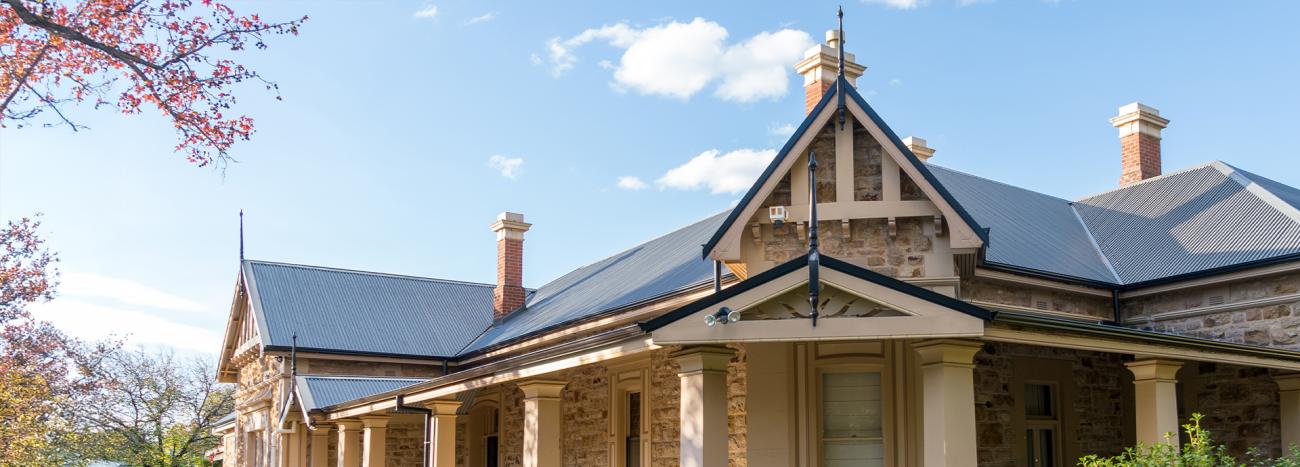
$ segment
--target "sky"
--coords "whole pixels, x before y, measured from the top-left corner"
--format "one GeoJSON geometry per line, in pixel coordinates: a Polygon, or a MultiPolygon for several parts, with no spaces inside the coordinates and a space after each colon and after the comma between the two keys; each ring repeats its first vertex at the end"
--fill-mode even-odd
{"type": "MultiPolygon", "coordinates": [[[[237,110],[256,119],[256,135],[232,148],[236,162],[219,169],[194,167],[172,150],[176,137],[158,115],[129,116],[83,107],[68,112],[91,129],[0,128],[0,221],[42,212],[42,231],[60,258],[61,282],[57,299],[33,309],[75,336],[93,339],[115,334],[135,344],[215,357],[229,312],[238,270],[238,212],[243,208],[248,258],[491,283],[495,281],[495,239],[488,227],[500,211],[521,211],[534,226],[527,234],[524,284],[534,288],[571,270],[731,207],[804,117],[802,82],[791,65],[835,23],[835,2],[481,2],[443,1],[234,2],[234,9],[270,20],[310,16],[299,37],[273,37],[268,50],[240,53],[240,59],[280,86],[283,101],[257,87],[242,88],[237,110]]],[[[1118,133],[1107,121],[1122,104],[1141,100],[1171,120],[1162,140],[1165,172],[1217,159],[1291,185],[1300,185],[1296,131],[1300,118],[1300,2],[852,0],[845,3],[846,49],[868,68],[857,87],[897,134],[924,137],[937,151],[933,163],[1069,199],[1115,188],[1120,173],[1118,133]]]]}

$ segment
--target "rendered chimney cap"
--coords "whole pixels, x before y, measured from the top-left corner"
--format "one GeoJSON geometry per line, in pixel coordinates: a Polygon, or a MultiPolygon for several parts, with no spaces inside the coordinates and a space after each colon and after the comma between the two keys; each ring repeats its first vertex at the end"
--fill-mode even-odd
{"type": "Polygon", "coordinates": [[[502,212],[497,216],[497,220],[505,220],[519,222],[524,222],[524,215],[520,213],[510,212],[502,212]]]}
{"type": "Polygon", "coordinates": [[[903,144],[919,159],[923,162],[932,157],[936,151],[933,149],[928,147],[925,139],[913,136],[909,136],[902,140],[903,144]]]}

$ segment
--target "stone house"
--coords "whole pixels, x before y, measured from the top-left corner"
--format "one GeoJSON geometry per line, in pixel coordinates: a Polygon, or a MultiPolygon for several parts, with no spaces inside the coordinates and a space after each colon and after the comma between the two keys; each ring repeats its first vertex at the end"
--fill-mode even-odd
{"type": "Polygon", "coordinates": [[[1113,454],[1136,442],[1161,443],[1194,413],[1236,454],[1253,448],[1276,455],[1300,437],[1300,227],[1300,191],[1218,161],[1162,175],[1160,157],[1161,130],[1169,123],[1156,109],[1137,103],[1123,106],[1111,123],[1120,130],[1122,173],[1119,188],[1072,202],[962,173],[926,161],[935,153],[919,138],[900,139],[853,87],[865,68],[841,50],[834,31],[795,67],[805,78],[807,117],[736,207],[586,266],[532,290],[522,283],[525,216],[503,212],[490,227],[498,241],[496,285],[249,260],[241,263],[219,365],[219,379],[237,384],[237,411],[217,429],[225,441],[217,452],[226,465],[339,467],[778,466],[1063,466],[1088,453],[1113,454]]]}

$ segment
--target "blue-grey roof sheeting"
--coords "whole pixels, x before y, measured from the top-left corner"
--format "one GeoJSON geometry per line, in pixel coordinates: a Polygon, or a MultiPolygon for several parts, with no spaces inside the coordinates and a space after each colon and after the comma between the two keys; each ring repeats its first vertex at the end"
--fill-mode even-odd
{"type": "Polygon", "coordinates": [[[983,227],[990,228],[988,244],[986,250],[986,261],[1098,282],[1113,283],[1117,280],[1068,201],[938,166],[927,164],[932,173],[983,227]]]}
{"type": "Polygon", "coordinates": [[[331,406],[341,403],[406,387],[411,385],[428,381],[428,379],[412,378],[368,377],[302,376],[298,376],[297,380],[299,393],[304,408],[309,411],[331,406]]]}
{"type": "Polygon", "coordinates": [[[724,212],[571,272],[541,287],[529,297],[526,307],[489,329],[461,353],[469,353],[534,332],[655,297],[712,279],[712,262],[700,257],[698,248],[716,231],[726,216],[724,212]]]}
{"type": "Polygon", "coordinates": [[[443,357],[453,356],[491,324],[494,286],[488,285],[257,261],[245,261],[245,272],[266,345],[288,348],[296,332],[298,348],[368,354],[443,357]]]}
{"type": "MultiPolygon", "coordinates": [[[[1260,177],[1244,174],[1223,163],[1214,162],[1186,170],[1169,174],[1080,200],[1074,205],[1124,284],[1133,284],[1300,253],[1300,217],[1292,206],[1252,192],[1252,185],[1270,192],[1279,188],[1259,183],[1260,177]]],[[[1295,198],[1294,189],[1273,196],[1295,198]]]]}

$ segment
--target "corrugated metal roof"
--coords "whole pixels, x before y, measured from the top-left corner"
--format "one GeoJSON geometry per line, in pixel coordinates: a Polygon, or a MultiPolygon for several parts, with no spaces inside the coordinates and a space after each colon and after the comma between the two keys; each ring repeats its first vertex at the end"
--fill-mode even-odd
{"type": "Polygon", "coordinates": [[[1074,205],[1124,284],[1131,284],[1300,253],[1300,215],[1288,201],[1300,199],[1295,190],[1267,179],[1240,171],[1220,162],[1213,162],[1138,183],[1080,200],[1074,205]]]}
{"type": "Polygon", "coordinates": [[[298,390],[303,406],[309,411],[330,406],[368,396],[398,389],[415,384],[427,381],[427,379],[413,378],[359,377],[306,376],[297,376],[298,390]]]}
{"type": "Polygon", "coordinates": [[[1075,213],[1069,201],[927,163],[931,171],[981,225],[990,229],[985,261],[1105,283],[1116,283],[1117,279],[1090,238],[1088,232],[1075,213]]]}
{"type": "Polygon", "coordinates": [[[698,249],[718,228],[726,216],[724,212],[571,272],[541,287],[530,296],[525,309],[516,312],[485,332],[461,353],[469,353],[537,331],[655,297],[712,279],[712,262],[699,256],[698,249]]]}
{"type": "Polygon", "coordinates": [[[493,285],[480,284],[249,260],[244,262],[255,308],[261,321],[263,344],[288,348],[291,343],[291,335],[298,334],[298,348],[377,354],[450,357],[481,333],[492,321],[493,285]]]}

